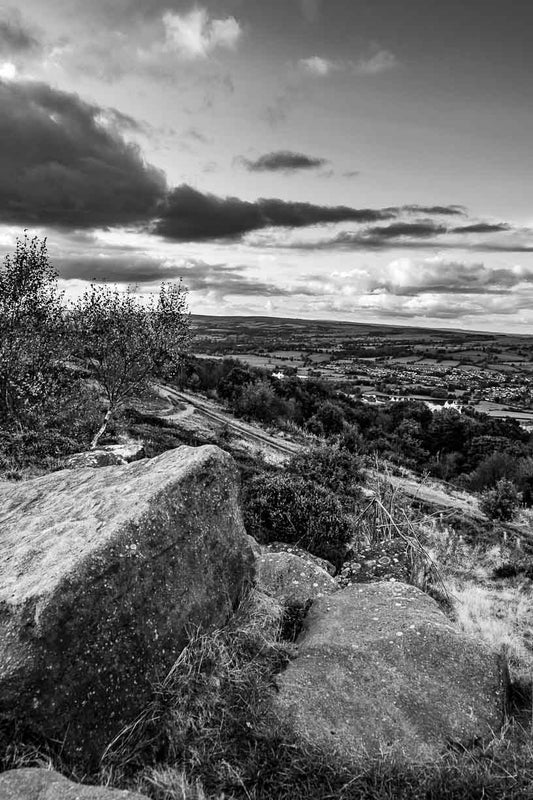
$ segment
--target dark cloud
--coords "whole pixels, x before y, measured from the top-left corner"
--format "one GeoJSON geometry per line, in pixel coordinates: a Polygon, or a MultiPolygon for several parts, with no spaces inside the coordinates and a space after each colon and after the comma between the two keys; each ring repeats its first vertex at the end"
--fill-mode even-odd
{"type": "Polygon", "coordinates": [[[367,229],[362,236],[371,240],[387,240],[399,237],[403,237],[424,238],[442,234],[447,231],[447,227],[431,222],[423,222],[411,223],[397,222],[390,225],[374,227],[367,229]]]}
{"type": "Polygon", "coordinates": [[[455,233],[491,233],[507,231],[511,229],[511,226],[506,223],[498,223],[494,224],[481,222],[483,223],[475,223],[457,227],[451,229],[450,232],[455,233]]]}
{"type": "Polygon", "coordinates": [[[461,216],[465,215],[466,211],[465,207],[460,205],[455,204],[443,206],[442,205],[424,206],[414,204],[410,204],[399,207],[395,207],[396,210],[408,213],[420,213],[425,214],[450,216],[455,215],[461,216]]]}
{"type": "Polygon", "coordinates": [[[126,142],[120,131],[121,127],[135,128],[135,121],[121,114],[86,103],[76,95],[56,90],[43,83],[0,83],[0,220],[10,224],[41,225],[71,229],[80,229],[145,221],[154,215],[156,205],[166,194],[166,182],[162,173],[144,162],[137,146],[126,142]]]}
{"type": "Polygon", "coordinates": [[[30,53],[41,50],[41,45],[37,33],[33,30],[24,22],[20,13],[17,9],[12,8],[10,9],[0,9],[0,55],[7,56],[30,53]]]}
{"type": "Polygon", "coordinates": [[[301,153],[285,150],[281,150],[262,155],[257,159],[252,161],[242,157],[240,160],[249,171],[258,172],[266,171],[281,172],[294,172],[294,171],[315,169],[323,167],[328,163],[328,159],[311,157],[301,153]]]}
{"type": "Polygon", "coordinates": [[[160,259],[131,252],[124,254],[98,255],[62,258],[53,260],[60,277],[65,280],[79,280],[86,281],[137,284],[150,283],[178,279],[182,275],[183,267],[166,263],[160,259]]]}
{"type": "Polygon", "coordinates": [[[186,184],[171,191],[161,207],[159,216],[153,232],[177,241],[199,241],[235,238],[252,231],[274,226],[298,228],[316,224],[349,221],[367,223],[392,218],[392,213],[370,209],[358,209],[342,206],[331,207],[272,199],[260,199],[254,202],[244,201],[234,197],[220,197],[210,194],[204,194],[186,184]]]}
{"type": "Polygon", "coordinates": [[[246,276],[246,266],[230,266],[223,263],[210,264],[200,260],[192,259],[179,263],[170,262],[160,258],[128,252],[120,253],[109,253],[78,257],[72,256],[57,259],[53,262],[62,280],[77,280],[100,283],[114,283],[134,285],[156,284],[162,281],[174,281],[182,278],[188,289],[192,291],[208,292],[222,299],[227,295],[249,295],[272,296],[288,295],[289,292],[273,284],[246,276]]]}

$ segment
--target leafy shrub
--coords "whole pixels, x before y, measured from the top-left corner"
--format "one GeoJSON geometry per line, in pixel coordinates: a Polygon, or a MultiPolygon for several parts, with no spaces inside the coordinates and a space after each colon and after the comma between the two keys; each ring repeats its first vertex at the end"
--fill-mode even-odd
{"type": "Polygon", "coordinates": [[[359,484],[364,480],[360,459],[349,451],[338,447],[325,445],[317,445],[294,456],[287,465],[287,471],[293,474],[312,481],[346,499],[353,501],[360,496],[359,484]]]}
{"type": "Polygon", "coordinates": [[[309,421],[309,429],[313,432],[317,432],[316,428],[320,428],[326,436],[329,436],[342,433],[345,421],[345,416],[341,407],[336,403],[328,400],[320,404],[314,416],[309,421]]]}
{"type": "Polygon", "coordinates": [[[502,479],[497,482],[496,487],[483,493],[480,503],[481,510],[492,520],[507,521],[511,521],[515,516],[517,512],[519,503],[519,497],[518,492],[513,482],[506,479],[502,479]]]}
{"type": "Polygon", "coordinates": [[[469,483],[471,491],[479,491],[496,486],[499,481],[509,475],[514,476],[517,460],[509,453],[499,452],[495,452],[483,459],[474,472],[471,473],[469,483]]]}
{"type": "Polygon", "coordinates": [[[249,532],[260,542],[282,541],[299,545],[315,555],[329,560],[339,567],[352,533],[350,524],[337,497],[328,489],[298,475],[284,474],[260,474],[250,480],[245,489],[243,500],[245,524],[249,532]]]}
{"type": "Polygon", "coordinates": [[[289,414],[289,405],[277,396],[271,384],[265,380],[261,380],[254,383],[247,383],[237,392],[233,399],[233,409],[235,413],[247,419],[254,419],[266,423],[278,422],[289,414]]]}

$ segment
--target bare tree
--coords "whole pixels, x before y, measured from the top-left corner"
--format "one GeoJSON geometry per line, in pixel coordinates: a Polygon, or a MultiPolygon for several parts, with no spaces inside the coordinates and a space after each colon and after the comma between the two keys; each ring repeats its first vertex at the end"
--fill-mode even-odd
{"type": "Polygon", "coordinates": [[[122,292],[116,287],[92,285],[75,304],[73,318],[80,355],[84,356],[88,369],[104,390],[108,405],[102,424],[92,440],[91,447],[96,448],[111,419],[123,406],[126,400],[145,387],[156,374],[167,374],[178,367],[189,335],[189,317],[186,300],[187,290],[180,282],[172,284],[163,283],[157,297],[151,296],[143,303],[135,293],[135,286],[122,292]]]}

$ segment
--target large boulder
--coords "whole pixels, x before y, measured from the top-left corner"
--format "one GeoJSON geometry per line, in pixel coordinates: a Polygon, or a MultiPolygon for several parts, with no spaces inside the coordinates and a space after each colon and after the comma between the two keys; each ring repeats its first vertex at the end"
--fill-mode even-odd
{"type": "Polygon", "coordinates": [[[95,760],[125,725],[133,721],[151,696],[152,685],[164,677],[187,642],[190,630],[224,624],[245,585],[253,579],[253,555],[249,547],[238,503],[238,473],[231,456],[214,446],[196,448],[180,447],[153,459],[99,469],[65,470],[19,484],[0,484],[0,721],[15,720],[42,735],[64,742],[66,755],[95,760]]]}
{"type": "Polygon", "coordinates": [[[450,743],[457,742],[465,746],[498,730],[502,722],[505,691],[505,677],[498,656],[478,641],[466,636],[449,621],[431,598],[412,586],[396,583],[375,583],[349,587],[313,604],[298,642],[298,656],[277,679],[279,693],[274,701],[280,715],[291,722],[298,734],[323,750],[354,762],[363,756],[393,751],[415,760],[433,759],[450,743]]]}
{"type": "Polygon", "coordinates": [[[0,774],[0,797],[4,800],[146,800],[146,796],[134,792],[118,790],[99,786],[90,786],[78,784],[70,781],[58,773],[50,770],[34,768],[22,768],[13,770],[0,774]]]}

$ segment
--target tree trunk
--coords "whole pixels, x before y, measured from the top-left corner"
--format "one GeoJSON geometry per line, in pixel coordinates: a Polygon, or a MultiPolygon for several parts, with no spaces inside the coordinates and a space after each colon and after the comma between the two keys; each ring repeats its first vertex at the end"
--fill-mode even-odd
{"type": "Polygon", "coordinates": [[[91,444],[90,449],[95,450],[97,446],[100,439],[105,432],[115,410],[110,406],[107,411],[104,418],[103,422],[101,426],[93,438],[91,444]]]}

